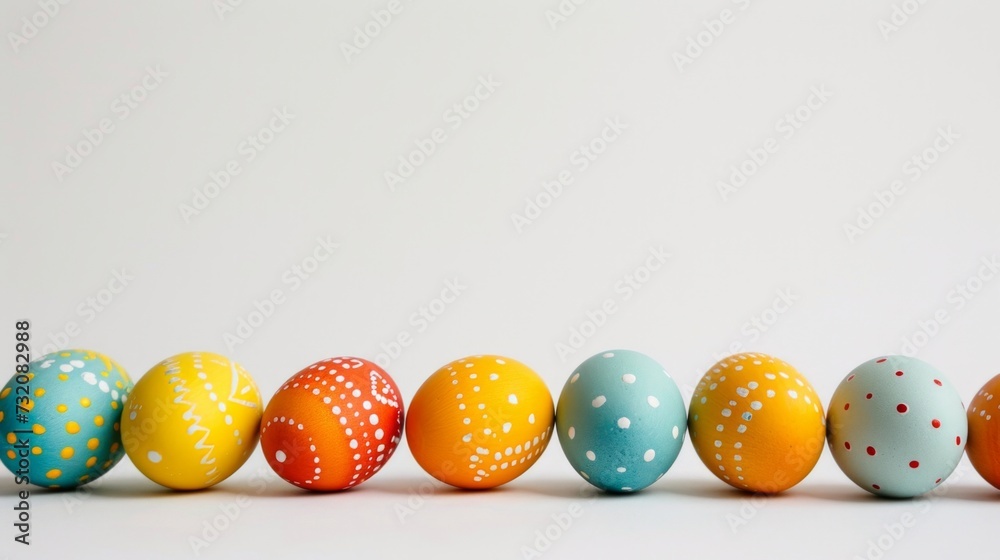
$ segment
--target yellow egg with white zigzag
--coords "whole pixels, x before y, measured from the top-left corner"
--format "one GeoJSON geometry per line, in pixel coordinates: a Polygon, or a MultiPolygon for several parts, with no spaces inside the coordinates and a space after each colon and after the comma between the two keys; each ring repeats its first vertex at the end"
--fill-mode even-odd
{"type": "Polygon", "coordinates": [[[177,490],[195,490],[209,487],[229,477],[248,459],[257,445],[262,409],[261,396],[253,380],[240,365],[221,355],[205,352],[188,352],[165,359],[151,369],[135,384],[122,418],[121,428],[124,447],[130,459],[143,474],[158,484],[177,490]]]}

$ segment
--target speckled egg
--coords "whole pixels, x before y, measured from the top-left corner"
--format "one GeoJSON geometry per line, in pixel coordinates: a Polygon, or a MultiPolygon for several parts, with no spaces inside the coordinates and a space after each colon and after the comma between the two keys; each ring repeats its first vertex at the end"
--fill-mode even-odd
{"type": "Polygon", "coordinates": [[[966,453],[977,472],[988,482],[1000,490],[1000,396],[1000,374],[988,381],[976,394],[970,403],[967,415],[968,425],[968,438],[966,453]]]}
{"type": "Polygon", "coordinates": [[[229,477],[244,463],[256,447],[262,411],[261,396],[253,380],[240,365],[221,355],[205,352],[187,352],[165,359],[147,372],[135,385],[122,418],[122,439],[129,458],[142,473],[155,482],[172,489],[191,490],[209,487],[229,477]]]}
{"type": "Polygon", "coordinates": [[[393,454],[402,436],[403,418],[403,404],[398,387],[387,373],[374,363],[356,357],[335,357],[312,364],[289,379],[275,394],[265,409],[261,432],[261,448],[271,468],[286,481],[306,489],[327,491],[351,488],[365,481],[382,468],[393,454]]]}
{"type": "Polygon", "coordinates": [[[561,392],[556,411],[556,425],[560,443],[567,458],[575,470],[592,485],[609,492],[628,492],[641,490],[662,477],[672,465],[680,452],[686,430],[686,414],[683,399],[677,386],[661,365],[646,355],[631,350],[614,350],[593,355],[574,370],[561,392]]]}
{"type": "Polygon", "coordinates": [[[689,410],[689,426],[692,443],[702,461],[715,476],[734,487],[752,492],[775,493],[787,490],[805,478],[817,462],[822,452],[825,439],[825,418],[820,400],[808,380],[789,364],[777,358],[757,353],[744,353],[725,358],[713,366],[702,378],[695,390],[689,410]]]}
{"type": "Polygon", "coordinates": [[[515,479],[533,465],[546,447],[554,425],[554,409],[551,395],[542,379],[527,366],[513,359],[492,355],[478,355],[457,360],[440,368],[421,385],[410,404],[405,430],[408,444],[412,454],[421,467],[438,480],[460,488],[481,489],[495,487],[515,479]]]}
{"type": "Polygon", "coordinates": [[[957,465],[963,454],[968,426],[964,407],[957,391],[940,371],[919,359],[902,356],[885,356],[865,362],[848,374],[835,391],[829,407],[829,445],[836,462],[844,473],[861,488],[880,496],[903,498],[918,496],[932,489],[948,477],[957,465]]]}
{"type": "Polygon", "coordinates": [[[0,433],[7,435],[2,461],[15,475],[23,458],[28,460],[30,483],[51,488],[71,488],[97,479],[117,464],[124,454],[120,432],[120,418],[133,384],[126,372],[113,360],[102,354],[87,350],[65,350],[43,356],[28,365],[27,386],[19,383],[16,374],[0,391],[0,433]],[[22,413],[18,404],[28,411],[22,413]]]}

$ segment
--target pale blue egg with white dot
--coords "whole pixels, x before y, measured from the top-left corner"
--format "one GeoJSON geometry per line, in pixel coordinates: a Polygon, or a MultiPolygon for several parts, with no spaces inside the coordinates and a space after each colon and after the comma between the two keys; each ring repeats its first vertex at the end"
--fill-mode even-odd
{"type": "Polygon", "coordinates": [[[575,470],[592,485],[609,492],[629,492],[641,490],[658,480],[674,463],[682,447],[687,423],[684,401],[676,384],[659,363],[644,354],[629,350],[613,350],[593,355],[574,370],[561,392],[556,411],[557,433],[564,453],[575,470]]]}

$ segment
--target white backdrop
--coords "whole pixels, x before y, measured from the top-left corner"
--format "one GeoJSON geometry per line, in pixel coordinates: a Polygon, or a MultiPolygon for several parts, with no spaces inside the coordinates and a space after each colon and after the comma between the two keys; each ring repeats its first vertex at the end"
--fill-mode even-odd
{"type": "MultiPolygon", "coordinates": [[[[79,346],[110,354],[137,379],[160,359],[187,350],[211,350],[236,358],[254,376],[266,399],[300,367],[342,353],[380,359],[408,399],[435,368],[461,356],[485,352],[509,355],[534,367],[557,395],[575,364],[604,348],[629,347],[659,359],[687,394],[713,360],[740,348],[772,353],[795,365],[827,400],[848,370],[877,354],[914,353],[947,373],[967,400],[998,371],[996,313],[1000,303],[997,141],[1000,71],[999,6],[982,2],[852,1],[829,3],[741,0],[627,3],[552,1],[502,6],[463,2],[272,3],[231,1],[147,3],[4,2],[0,105],[0,319],[11,343],[0,345],[0,359],[13,364],[13,322],[31,319],[36,351],[79,346]]],[[[579,557],[605,554],[694,556],[883,558],[972,554],[993,541],[987,523],[1000,496],[964,462],[937,500],[891,502],[871,499],[841,474],[827,451],[811,476],[786,495],[767,500],[730,491],[701,465],[688,441],[675,467],[650,490],[629,498],[580,496],[586,486],[554,445],[526,475],[495,493],[465,494],[431,484],[403,445],[386,469],[353,493],[306,496],[271,475],[259,451],[236,476],[210,491],[189,495],[164,493],[126,461],[92,488],[73,494],[34,494],[32,547],[17,546],[3,517],[0,554],[15,558],[124,556],[236,558],[278,554],[369,556],[579,557]]],[[[3,479],[4,501],[12,504],[13,480],[3,479]]]]}

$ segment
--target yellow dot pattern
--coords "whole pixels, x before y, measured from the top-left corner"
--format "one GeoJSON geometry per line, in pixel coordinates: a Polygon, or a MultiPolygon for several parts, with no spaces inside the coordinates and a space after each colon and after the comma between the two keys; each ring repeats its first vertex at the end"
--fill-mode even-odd
{"type": "MultiPolygon", "coordinates": [[[[69,487],[94,479],[102,473],[87,470],[103,465],[107,469],[114,465],[122,455],[119,417],[122,406],[132,389],[132,382],[122,368],[105,356],[84,350],[69,350],[48,355],[33,362],[26,376],[35,381],[27,398],[20,397],[22,407],[33,412],[32,423],[2,430],[9,445],[13,445],[25,435],[14,433],[14,428],[27,428],[34,437],[29,453],[35,457],[33,465],[39,485],[56,488],[69,487]]],[[[15,396],[14,388],[0,386],[0,398],[6,398],[8,404],[15,396]]],[[[7,447],[0,456],[6,460],[17,461],[17,450],[7,447]]],[[[0,420],[6,428],[14,416],[4,412],[10,407],[2,406],[0,420]]]]}

